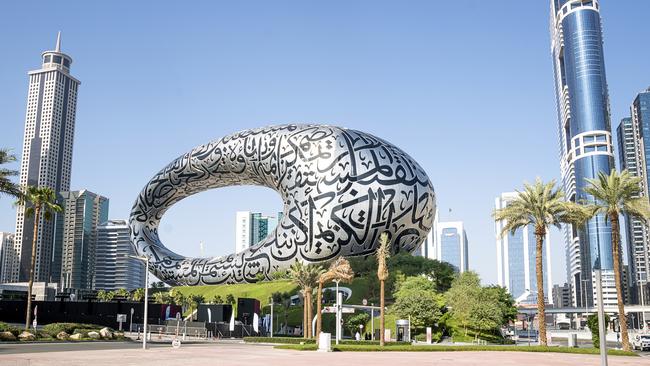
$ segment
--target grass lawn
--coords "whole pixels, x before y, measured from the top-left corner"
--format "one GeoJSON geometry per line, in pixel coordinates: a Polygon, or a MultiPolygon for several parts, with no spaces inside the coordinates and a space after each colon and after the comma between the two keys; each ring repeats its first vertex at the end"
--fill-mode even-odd
{"type": "Polygon", "coordinates": [[[193,295],[202,295],[208,303],[218,294],[224,301],[228,294],[232,294],[236,298],[254,298],[259,300],[262,306],[268,305],[272,292],[283,292],[296,293],[299,287],[288,280],[279,280],[277,281],[263,282],[252,284],[239,284],[212,286],[181,286],[173,288],[174,292],[181,292],[184,296],[193,295]]]}
{"type": "MultiPolygon", "coordinates": [[[[348,345],[344,344],[338,345],[332,345],[332,350],[339,352],[447,352],[470,351],[531,352],[547,352],[560,353],[583,354],[599,354],[599,350],[594,348],[545,347],[539,346],[457,346],[415,345],[402,345],[398,344],[392,345],[390,343],[383,347],[376,345],[348,345]]],[[[307,351],[317,349],[316,344],[307,344],[303,345],[297,344],[282,344],[274,347],[278,349],[283,349],[307,351]]],[[[608,355],[623,356],[639,356],[636,353],[619,350],[608,350],[608,355]]]]}

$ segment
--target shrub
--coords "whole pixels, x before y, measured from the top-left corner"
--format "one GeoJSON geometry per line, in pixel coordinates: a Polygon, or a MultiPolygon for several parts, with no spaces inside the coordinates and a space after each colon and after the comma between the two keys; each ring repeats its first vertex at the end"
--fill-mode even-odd
{"type": "Polygon", "coordinates": [[[64,331],[69,334],[80,333],[84,336],[90,331],[99,331],[104,326],[92,324],[72,323],[51,323],[43,327],[42,331],[52,337],[56,337],[59,332],[64,331]]]}
{"type": "Polygon", "coordinates": [[[21,331],[19,328],[15,327],[3,322],[0,322],[0,332],[4,332],[6,331],[11,332],[14,336],[18,336],[18,333],[19,335],[21,331]]]}

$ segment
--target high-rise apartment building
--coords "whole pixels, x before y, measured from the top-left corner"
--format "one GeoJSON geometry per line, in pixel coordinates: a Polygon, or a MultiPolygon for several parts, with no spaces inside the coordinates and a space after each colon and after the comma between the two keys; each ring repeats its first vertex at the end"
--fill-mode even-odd
{"type": "Polygon", "coordinates": [[[562,308],[571,307],[571,291],[569,283],[565,283],[562,286],[555,284],[552,289],[552,295],[553,303],[554,307],[558,308],[562,308]]]}
{"type": "Polygon", "coordinates": [[[97,227],[97,237],[95,267],[95,278],[94,289],[100,290],[116,290],[122,288],[129,290],[143,287],[145,279],[145,269],[142,261],[128,257],[137,255],[130,241],[130,232],[128,224],[125,220],[110,220],[97,227]]]}
{"type": "Polygon", "coordinates": [[[0,232],[0,283],[9,282],[11,277],[11,272],[12,264],[15,258],[14,243],[14,239],[15,237],[13,233],[4,232],[0,232]]]}
{"type": "MultiPolygon", "coordinates": [[[[495,223],[497,251],[497,266],[498,284],[508,289],[508,290],[518,304],[537,304],[536,256],[536,238],[533,225],[529,225],[518,229],[513,233],[500,234],[507,223],[499,221],[495,223]]],[[[550,233],[546,233],[542,249],[542,255],[545,301],[548,302],[552,299],[551,295],[552,287],[552,270],[550,258],[551,252],[550,233]]],[[[518,197],[518,192],[506,192],[495,199],[495,209],[501,209],[507,207],[507,205],[518,197]]]]}
{"type": "Polygon", "coordinates": [[[108,220],[108,212],[109,202],[107,198],[85,190],[69,192],[61,192],[61,205],[64,209],[63,213],[56,216],[56,228],[54,258],[60,265],[52,265],[52,274],[60,273],[60,284],[62,289],[94,289],[94,282],[97,239],[97,227],[108,220]]]}
{"type": "MultiPolygon", "coordinates": [[[[596,178],[600,172],[608,174],[614,167],[609,101],[604,62],[600,2],[596,0],[551,0],[551,50],[553,58],[558,117],[559,146],[562,183],[567,199],[576,202],[592,202],[594,198],[584,192],[588,178],[596,178]]],[[[572,300],[575,306],[594,305],[593,271],[598,268],[602,269],[603,285],[613,284],[613,269],[611,227],[602,214],[591,219],[583,228],[566,225],[564,230],[568,281],[573,289],[572,300]]],[[[604,288],[606,297],[611,293],[608,288],[604,288]]],[[[615,300],[605,297],[605,301],[615,300]]]]}
{"type": "MultiPolygon", "coordinates": [[[[60,32],[54,50],[42,53],[42,65],[40,69],[29,72],[29,84],[20,179],[19,184],[53,188],[54,192],[69,191],[70,182],[77,95],[80,82],[70,75],[71,57],[61,51],[60,32]]],[[[23,282],[28,280],[30,268],[33,232],[33,218],[26,216],[24,207],[18,207],[16,219],[16,236],[14,245],[17,255],[12,265],[10,282],[23,282]]],[[[56,282],[59,278],[52,278],[50,271],[53,260],[53,248],[54,222],[41,219],[36,246],[36,260],[34,280],[38,282],[47,281],[56,282]]]]}
{"type": "Polygon", "coordinates": [[[425,258],[434,259],[436,252],[437,231],[437,227],[439,220],[439,215],[438,210],[436,210],[432,227],[431,228],[424,241],[417,250],[413,252],[413,255],[420,256],[425,258]]]}
{"type": "Polygon", "coordinates": [[[278,212],[276,216],[266,216],[261,214],[248,211],[238,211],[236,214],[236,247],[235,249],[237,253],[242,251],[259,242],[272,232],[281,220],[282,216],[282,212],[278,212]]]}
{"type": "MultiPolygon", "coordinates": [[[[629,171],[631,175],[641,178],[640,185],[640,196],[650,198],[649,190],[650,178],[650,167],[648,163],[650,159],[650,87],[637,95],[630,108],[631,117],[622,119],[617,129],[619,158],[621,168],[629,171]]],[[[627,285],[630,301],[634,303],[641,303],[640,296],[644,296],[643,303],[650,303],[650,292],[648,286],[648,272],[650,264],[650,228],[641,220],[625,216],[625,226],[628,248],[627,246],[628,262],[627,285]]]]}

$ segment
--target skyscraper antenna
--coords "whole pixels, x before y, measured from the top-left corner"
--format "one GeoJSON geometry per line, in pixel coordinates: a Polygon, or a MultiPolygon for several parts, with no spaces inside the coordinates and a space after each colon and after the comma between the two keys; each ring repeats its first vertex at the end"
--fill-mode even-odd
{"type": "Polygon", "coordinates": [[[61,44],[61,31],[58,31],[56,45],[55,50],[56,52],[60,52],[61,44]]]}

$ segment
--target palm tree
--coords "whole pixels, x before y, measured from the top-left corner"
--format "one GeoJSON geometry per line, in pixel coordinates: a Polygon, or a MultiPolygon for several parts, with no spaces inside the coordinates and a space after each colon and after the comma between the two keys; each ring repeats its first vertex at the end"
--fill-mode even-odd
{"type": "Polygon", "coordinates": [[[144,299],[145,293],[145,289],[143,288],[138,288],[132,291],[131,297],[133,301],[140,302],[144,299]]]}
{"type": "Polygon", "coordinates": [[[536,257],[537,307],[539,323],[539,338],[542,345],[547,346],[545,318],[544,283],[543,274],[543,242],[549,227],[553,225],[559,228],[563,224],[581,225],[589,218],[589,210],[583,206],[564,200],[564,193],[556,187],[555,181],[544,183],[538,178],[533,185],[524,183],[524,191],[518,192],[518,196],[505,207],[494,211],[493,216],[496,222],[501,221],[504,225],[500,235],[502,236],[509,232],[513,234],[520,228],[530,225],[534,228],[536,240],[536,257]]]}
{"type": "Polygon", "coordinates": [[[318,338],[320,334],[322,326],[322,298],[323,284],[335,280],[346,282],[350,282],[354,276],[354,272],[351,268],[348,260],[340,256],[337,260],[332,263],[327,271],[319,276],[317,296],[317,314],[316,337],[318,338]]]}
{"type": "Polygon", "coordinates": [[[114,291],[115,295],[115,297],[123,299],[127,299],[130,297],[130,293],[125,288],[121,288],[119,289],[114,291]]]}
{"type": "Polygon", "coordinates": [[[611,223],[613,264],[618,307],[623,349],[629,351],[630,347],[626,315],[624,310],[620,262],[621,264],[619,215],[623,214],[627,217],[638,218],[646,221],[650,220],[650,204],[646,197],[639,197],[641,190],[640,186],[641,178],[632,176],[625,170],[619,173],[614,169],[608,175],[600,171],[597,179],[587,179],[588,186],[583,190],[595,199],[595,203],[590,205],[593,215],[603,215],[611,223]]]}
{"type": "MultiPolygon", "coordinates": [[[[19,197],[21,192],[18,186],[8,178],[18,175],[18,171],[4,168],[0,168],[0,194],[4,194],[15,197],[19,197]]],[[[6,149],[0,149],[0,166],[4,164],[10,163],[16,161],[16,157],[8,152],[10,151],[6,149]]]]}
{"type": "Polygon", "coordinates": [[[25,329],[28,330],[31,320],[31,298],[34,279],[34,273],[36,257],[36,245],[39,232],[41,219],[50,220],[53,212],[60,212],[64,210],[60,205],[56,203],[56,195],[53,189],[46,187],[27,186],[19,195],[15,205],[25,207],[25,217],[33,217],[34,222],[33,227],[33,232],[30,270],[28,286],[27,301],[26,320],[25,329]]]}
{"type": "MultiPolygon", "coordinates": [[[[153,299],[155,303],[160,304],[165,304],[171,301],[168,300],[171,300],[169,294],[166,292],[157,292],[153,294],[153,299]]],[[[178,303],[176,303],[177,298],[174,298],[173,301],[176,305],[181,305],[178,303]]],[[[182,294],[179,293],[181,296],[182,298],[182,294]]]]}
{"type": "Polygon", "coordinates": [[[377,264],[378,262],[377,276],[380,283],[380,346],[384,346],[385,342],[385,336],[384,338],[385,328],[385,282],[388,278],[389,274],[388,268],[386,264],[386,260],[390,254],[390,243],[387,232],[383,232],[380,236],[379,241],[379,246],[376,252],[377,264]]]}
{"type": "Polygon", "coordinates": [[[318,280],[323,271],[322,266],[304,264],[298,261],[293,264],[290,268],[290,270],[293,282],[297,284],[301,288],[301,292],[303,296],[303,338],[311,338],[311,320],[313,316],[312,301],[312,295],[314,287],[318,284],[318,280]]]}

